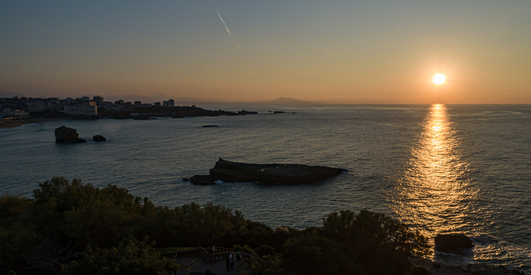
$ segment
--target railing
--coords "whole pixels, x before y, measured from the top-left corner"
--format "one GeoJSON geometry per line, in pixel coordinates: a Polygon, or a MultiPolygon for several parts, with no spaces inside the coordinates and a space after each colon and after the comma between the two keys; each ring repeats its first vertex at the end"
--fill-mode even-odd
{"type": "Polygon", "coordinates": [[[211,262],[210,259],[210,255],[208,251],[203,248],[204,247],[199,246],[198,249],[198,255],[201,259],[207,263],[211,262]]]}
{"type": "MultiPolygon", "coordinates": [[[[228,257],[229,254],[236,251],[229,248],[221,247],[215,247],[215,251],[214,253],[211,247],[205,248],[200,246],[196,249],[193,249],[175,252],[163,254],[164,257],[171,258],[187,257],[194,256],[199,257],[206,263],[213,263],[217,261],[224,260],[228,257]]],[[[275,275],[296,275],[296,273],[285,271],[278,271],[273,273],[275,275]]],[[[252,258],[252,255],[242,251],[238,251],[242,257],[242,260],[252,258]]],[[[191,275],[201,275],[206,274],[203,272],[191,272],[191,275]]],[[[259,257],[258,259],[260,262],[261,260],[259,257]]]]}
{"type": "MultiPolygon", "coordinates": [[[[235,252],[232,249],[223,247],[215,247],[215,252],[213,252],[211,248],[204,248],[200,246],[198,249],[199,251],[199,257],[205,261],[206,263],[210,263],[226,259],[230,253],[235,252]]],[[[253,256],[249,254],[241,251],[239,252],[242,257],[242,259],[251,257],[253,256]]]]}

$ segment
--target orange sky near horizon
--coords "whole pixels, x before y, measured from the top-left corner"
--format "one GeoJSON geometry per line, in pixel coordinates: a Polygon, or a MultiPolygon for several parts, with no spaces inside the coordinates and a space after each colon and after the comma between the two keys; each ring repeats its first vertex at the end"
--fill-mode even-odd
{"type": "Polygon", "coordinates": [[[125,95],[159,98],[189,98],[226,102],[270,101],[280,97],[334,104],[531,104],[531,86],[528,75],[531,70],[531,18],[528,14],[531,2],[449,1],[438,3],[383,1],[364,3],[308,1],[304,3],[282,2],[226,4],[210,1],[144,3],[140,1],[77,3],[57,1],[47,3],[24,1],[1,2],[0,8],[0,52],[0,91],[41,97],[93,96],[114,97],[125,95]],[[436,72],[444,74],[447,82],[438,86],[431,81],[436,72]]]}

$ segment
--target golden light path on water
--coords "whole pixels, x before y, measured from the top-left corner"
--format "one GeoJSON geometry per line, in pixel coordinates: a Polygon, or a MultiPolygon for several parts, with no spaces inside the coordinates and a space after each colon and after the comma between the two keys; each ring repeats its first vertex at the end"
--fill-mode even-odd
{"type": "Polygon", "coordinates": [[[469,165],[463,158],[459,146],[459,138],[451,123],[445,106],[441,104],[434,104],[424,122],[424,130],[418,137],[417,141],[411,150],[411,156],[405,167],[404,174],[398,181],[391,197],[392,201],[390,206],[401,220],[420,229],[425,234],[432,237],[439,233],[463,232],[473,219],[476,196],[477,191],[471,186],[467,176],[469,172],[469,165]]]}

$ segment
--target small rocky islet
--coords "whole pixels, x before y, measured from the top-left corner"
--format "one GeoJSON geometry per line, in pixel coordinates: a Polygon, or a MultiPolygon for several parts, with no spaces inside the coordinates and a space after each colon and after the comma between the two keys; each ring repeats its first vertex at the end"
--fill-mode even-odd
{"type": "MultiPolygon", "coordinates": [[[[56,143],[83,143],[87,141],[85,139],[79,138],[79,134],[78,134],[76,129],[67,127],[66,126],[62,126],[55,129],[55,135],[56,143]]],[[[98,142],[106,141],[106,138],[101,135],[94,135],[92,139],[93,141],[98,142]]]]}
{"type": "Polygon", "coordinates": [[[230,182],[255,182],[267,184],[307,184],[319,182],[338,175],[346,171],[345,169],[320,166],[312,166],[300,164],[257,164],[228,161],[220,158],[209,172],[209,175],[195,175],[190,178],[191,183],[201,185],[214,185],[217,181],[230,182]]]}

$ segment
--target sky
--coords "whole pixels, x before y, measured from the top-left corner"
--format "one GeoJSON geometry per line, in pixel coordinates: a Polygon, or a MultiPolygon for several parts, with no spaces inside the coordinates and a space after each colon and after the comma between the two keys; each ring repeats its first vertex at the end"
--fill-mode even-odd
{"type": "Polygon", "coordinates": [[[332,104],[531,104],[531,1],[450,0],[440,1],[274,1],[142,1],[130,0],[100,1],[52,1],[0,0],[0,91],[35,97],[71,97],[100,95],[107,99],[129,96],[147,98],[194,98],[202,100],[229,102],[269,101],[281,97],[332,104]],[[445,74],[447,82],[436,86],[431,79],[437,73],[445,74]]]}

